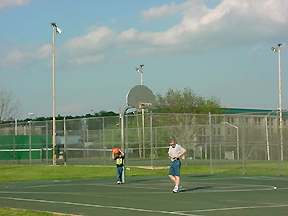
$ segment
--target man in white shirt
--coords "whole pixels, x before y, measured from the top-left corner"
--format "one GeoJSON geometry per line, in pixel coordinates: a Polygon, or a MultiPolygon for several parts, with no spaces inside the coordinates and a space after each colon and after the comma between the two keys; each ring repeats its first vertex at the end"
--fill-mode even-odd
{"type": "Polygon", "coordinates": [[[172,192],[175,193],[179,192],[180,178],[180,173],[181,161],[180,161],[186,152],[186,149],[185,149],[180,145],[176,143],[176,139],[174,138],[172,138],[169,143],[169,149],[168,154],[171,161],[169,173],[169,177],[174,184],[175,185],[172,192]]]}

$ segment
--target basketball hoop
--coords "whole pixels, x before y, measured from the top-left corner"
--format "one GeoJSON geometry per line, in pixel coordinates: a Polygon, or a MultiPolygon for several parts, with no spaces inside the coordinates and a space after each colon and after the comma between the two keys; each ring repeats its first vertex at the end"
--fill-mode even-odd
{"type": "Polygon", "coordinates": [[[146,109],[152,106],[152,103],[140,103],[138,107],[138,109],[146,109]]]}

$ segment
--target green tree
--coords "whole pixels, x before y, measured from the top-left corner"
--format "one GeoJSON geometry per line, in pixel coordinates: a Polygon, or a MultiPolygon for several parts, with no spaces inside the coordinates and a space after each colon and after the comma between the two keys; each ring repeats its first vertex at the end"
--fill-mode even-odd
{"type": "Polygon", "coordinates": [[[194,94],[190,88],[184,88],[183,90],[179,90],[169,89],[166,94],[162,96],[161,94],[156,95],[156,103],[154,107],[153,112],[164,113],[191,113],[202,114],[211,112],[212,113],[221,113],[220,104],[216,98],[213,98],[207,99],[201,96],[194,94]]]}

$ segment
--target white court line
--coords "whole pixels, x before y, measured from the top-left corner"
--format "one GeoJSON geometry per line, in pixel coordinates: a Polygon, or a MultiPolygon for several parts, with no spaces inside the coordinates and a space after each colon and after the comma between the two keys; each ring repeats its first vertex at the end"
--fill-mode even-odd
{"type": "MultiPolygon", "coordinates": [[[[218,190],[208,190],[211,191],[235,191],[258,190],[272,190],[273,188],[273,186],[267,185],[253,185],[235,184],[236,185],[231,184],[230,186],[217,186],[218,190]],[[227,188],[238,188],[240,187],[244,188],[243,189],[239,189],[237,190],[235,189],[233,190],[227,188]],[[254,187],[265,187],[258,189],[252,187],[254,187]],[[225,190],[226,187],[228,190],[225,190]],[[246,185],[246,189],[244,187],[245,187],[246,185]],[[250,188],[250,189],[247,188],[251,187],[250,188]]],[[[86,186],[96,186],[113,187],[120,188],[139,189],[143,189],[156,190],[160,192],[167,192],[167,190],[162,188],[151,187],[145,186],[141,187],[141,186],[130,185],[128,186],[120,185],[122,186],[116,185],[98,184],[86,184],[86,186]]],[[[79,186],[80,184],[59,184],[55,185],[42,185],[25,187],[23,187],[27,189],[32,188],[39,188],[63,186],[79,186]]]]}
{"type": "Polygon", "coordinates": [[[288,179],[287,177],[281,177],[265,176],[256,176],[252,177],[254,176],[248,177],[249,176],[245,177],[241,177],[244,179],[258,180],[262,180],[269,181],[276,180],[287,181],[288,179]]]}
{"type": "MultiPolygon", "coordinates": [[[[221,193],[225,192],[223,193],[234,192],[245,192],[262,191],[273,191],[275,190],[271,187],[271,188],[254,189],[240,189],[224,190],[215,190],[199,191],[200,190],[195,191],[191,191],[191,192],[196,193],[221,193]]],[[[275,191],[282,190],[287,190],[288,188],[279,188],[276,190],[275,191]]],[[[184,192],[186,193],[185,190],[184,192]]],[[[189,192],[188,190],[187,192],[189,192]]]]}
{"type": "MultiPolygon", "coordinates": [[[[264,179],[267,180],[288,180],[288,178],[284,179],[279,177],[259,176],[244,177],[238,176],[240,177],[228,177],[204,178],[196,179],[196,181],[192,181],[194,180],[190,181],[195,184],[196,183],[204,184],[203,183],[202,181],[212,181],[211,185],[212,184],[222,184],[227,185],[227,183],[223,182],[224,183],[213,182],[213,180],[220,180],[235,179],[239,179],[264,180],[264,179]]],[[[52,187],[60,185],[67,186],[83,185],[81,184],[83,183],[73,183],[69,184],[62,183],[58,184],[49,184],[43,185],[27,186],[23,188],[31,188],[52,187]]],[[[274,187],[271,185],[248,184],[242,184],[236,183],[238,184],[229,184],[232,185],[237,185],[241,186],[241,185],[246,186],[253,187],[251,186],[260,187],[274,187]]],[[[113,187],[117,187],[120,185],[111,185],[100,183],[92,183],[94,184],[89,183],[84,185],[93,186],[100,186],[113,187]]],[[[132,188],[146,189],[148,188],[144,186],[142,187],[137,186],[132,188]]],[[[161,188],[153,188],[149,187],[149,189],[161,190],[159,189],[161,188]]],[[[64,181],[66,180],[58,182],[70,182],[73,180],[64,181]]],[[[146,184],[137,183],[137,185],[144,185],[146,184]]],[[[128,186],[121,185],[121,187],[128,187],[128,186]]],[[[129,185],[133,185],[135,183],[129,183],[129,185]]],[[[163,182],[163,180],[159,180],[159,182],[163,182]]],[[[129,186],[130,189],[132,187],[130,186],[129,186]]],[[[211,183],[206,183],[209,184],[211,183]]]]}
{"type": "MultiPolygon", "coordinates": [[[[277,190],[265,188],[261,189],[247,189],[227,190],[206,190],[205,188],[205,191],[196,190],[186,191],[180,192],[180,194],[185,193],[220,193],[239,192],[244,192],[263,191],[274,191],[276,192],[280,190],[287,190],[288,188],[278,188],[277,190]]],[[[30,191],[32,192],[26,191],[0,191],[0,194],[52,194],[71,195],[81,195],[84,193],[76,192],[62,192],[60,191],[54,192],[30,191]]],[[[141,194],[171,194],[171,192],[169,191],[161,191],[157,192],[153,191],[154,192],[148,191],[142,191],[141,194]]],[[[124,192],[128,194],[138,193],[140,192],[131,191],[133,192],[124,192]]],[[[117,193],[118,195],[118,192],[114,192],[112,193],[117,193]]]]}
{"type": "Polygon", "coordinates": [[[205,183],[203,184],[204,183],[200,181],[192,181],[193,184],[212,185],[225,185],[225,186],[229,185],[229,187],[238,187],[236,186],[243,187],[247,187],[245,188],[251,187],[249,188],[254,187],[261,187],[270,188],[274,186],[270,185],[257,184],[253,184],[247,183],[248,184],[234,183],[218,182],[205,183]]]}
{"type": "Polygon", "coordinates": [[[61,191],[57,192],[51,192],[35,191],[37,192],[33,191],[28,192],[30,191],[0,191],[0,194],[56,194],[71,195],[83,195],[83,193],[79,192],[59,192],[61,191]]]}
{"type": "MultiPolygon", "coordinates": [[[[149,187],[148,184],[145,188],[144,186],[142,187],[137,186],[135,187],[133,186],[131,187],[132,184],[127,184],[127,186],[123,185],[116,185],[110,184],[112,185],[106,184],[94,183],[92,184],[85,184],[85,186],[99,186],[110,187],[125,188],[129,188],[134,189],[132,188],[139,189],[143,189],[162,190],[161,188],[157,188],[149,187]]],[[[23,188],[40,188],[49,187],[66,186],[83,186],[83,184],[81,183],[74,183],[70,184],[49,184],[43,185],[27,186],[23,188]]]]}
{"type": "MultiPolygon", "coordinates": [[[[288,204],[280,204],[276,205],[272,205],[258,206],[244,206],[236,207],[222,208],[206,209],[194,210],[190,212],[208,212],[219,211],[236,210],[251,209],[268,208],[275,208],[288,207],[288,204]]],[[[184,214],[184,211],[183,212],[184,214]]]]}
{"type": "MultiPolygon", "coordinates": [[[[85,184],[85,186],[97,186],[114,187],[121,188],[119,187],[126,188],[127,188],[147,189],[148,187],[149,186],[145,186],[146,184],[137,183],[137,184],[132,183],[128,183],[127,186],[123,185],[119,186],[119,185],[110,184],[98,183],[87,183],[89,184],[85,184]]],[[[67,186],[76,186],[80,185],[83,186],[83,184],[81,183],[71,183],[65,184],[67,183],[63,183],[59,184],[49,184],[41,185],[27,186],[23,188],[35,188],[48,187],[67,186]]],[[[250,184],[238,184],[240,183],[234,184],[228,184],[231,187],[243,186],[246,187],[262,187],[269,188],[273,187],[272,185],[268,185],[250,184]]],[[[204,183],[207,185],[228,185],[225,183],[215,183],[211,182],[213,183],[204,183]]],[[[203,186],[203,182],[199,181],[193,181],[193,184],[202,184],[203,186]]],[[[149,189],[156,190],[161,190],[161,188],[151,187],[150,186],[149,189]]]]}
{"type": "MultiPolygon", "coordinates": [[[[265,187],[263,188],[253,188],[233,189],[218,189],[212,190],[206,189],[200,190],[196,188],[195,190],[191,189],[192,190],[186,191],[184,190],[185,193],[219,193],[238,192],[244,192],[263,191],[272,191],[274,190],[273,186],[265,185],[254,185],[236,184],[234,185],[242,186],[246,186],[253,187],[251,186],[260,187],[265,187]]],[[[102,186],[107,187],[126,188],[133,189],[133,188],[137,189],[141,189],[158,190],[158,192],[151,192],[151,191],[148,193],[167,193],[169,192],[165,190],[165,192],[162,188],[142,187],[135,187],[132,185],[126,185],[128,186],[120,185],[119,185],[97,184],[95,183],[93,184],[86,184],[86,186],[102,186]]],[[[26,188],[38,188],[64,186],[78,186],[81,184],[53,184],[41,185],[25,187],[26,188]]],[[[287,190],[288,188],[279,188],[276,190],[287,190]]],[[[229,185],[233,187],[233,184],[229,185]]],[[[135,194],[135,191],[131,192],[135,194]]],[[[128,193],[132,193],[130,192],[125,192],[128,193]]],[[[144,193],[146,192],[142,192],[140,193],[144,193]]]]}
{"type": "Polygon", "coordinates": [[[19,198],[13,197],[1,197],[0,195],[0,199],[10,200],[19,201],[34,202],[43,203],[58,204],[62,204],[76,206],[93,207],[97,208],[101,208],[114,209],[131,211],[142,212],[156,213],[167,214],[177,215],[188,216],[199,216],[201,215],[189,214],[190,213],[175,212],[156,210],[145,209],[135,208],[126,207],[116,206],[107,206],[95,204],[77,203],[73,202],[57,201],[46,200],[34,199],[19,198]]]}
{"type": "MultiPolygon", "coordinates": [[[[216,180],[220,180],[237,179],[243,179],[260,180],[266,179],[269,180],[288,180],[288,178],[286,177],[281,177],[265,176],[242,176],[228,177],[230,176],[226,177],[195,177],[197,176],[191,178],[195,179],[199,179],[201,181],[207,181],[212,180],[210,181],[216,180]]],[[[186,176],[182,177],[185,178],[185,177],[186,176]]]]}
{"type": "MultiPolygon", "coordinates": [[[[185,193],[185,194],[189,193],[193,194],[194,193],[223,193],[240,192],[246,192],[263,191],[274,191],[276,192],[280,190],[287,190],[288,188],[279,188],[276,190],[275,190],[272,188],[263,188],[261,189],[238,189],[218,190],[200,189],[194,189],[196,190],[191,189],[187,189],[182,192],[180,192],[180,194],[185,193]]],[[[163,191],[155,192],[156,191],[150,192],[152,191],[148,192],[149,191],[145,192],[145,191],[140,193],[144,194],[142,193],[157,194],[167,194],[167,192],[161,192],[163,191]]],[[[127,193],[136,193],[134,192],[124,192],[127,193]]]]}

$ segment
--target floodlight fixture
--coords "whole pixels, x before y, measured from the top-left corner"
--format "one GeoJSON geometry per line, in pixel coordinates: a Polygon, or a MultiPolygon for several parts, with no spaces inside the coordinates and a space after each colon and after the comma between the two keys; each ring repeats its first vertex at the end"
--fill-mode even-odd
{"type": "Polygon", "coordinates": [[[136,70],[139,74],[140,72],[140,82],[142,86],[143,84],[143,78],[144,68],[144,64],[140,64],[137,68],[136,66],[136,70]]]}
{"type": "Polygon", "coordinates": [[[51,25],[54,30],[55,28],[55,31],[59,34],[63,33],[62,32],[62,31],[55,22],[52,22],[51,25]]]}
{"type": "Polygon", "coordinates": [[[284,45],[281,43],[279,43],[279,45],[278,43],[276,47],[272,47],[271,50],[275,53],[276,53],[280,52],[280,48],[284,45]]]}

